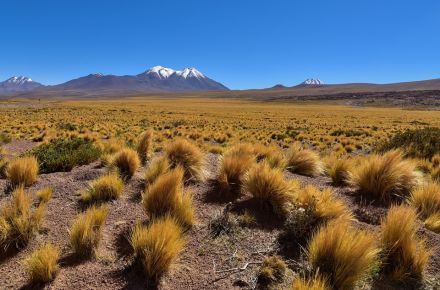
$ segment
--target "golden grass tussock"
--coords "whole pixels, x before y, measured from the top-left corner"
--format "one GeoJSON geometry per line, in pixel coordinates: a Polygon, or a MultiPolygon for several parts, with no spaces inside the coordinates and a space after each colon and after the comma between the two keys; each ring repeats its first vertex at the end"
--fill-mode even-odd
{"type": "Polygon", "coordinates": [[[420,172],[416,170],[416,164],[412,161],[403,159],[403,155],[400,151],[394,150],[381,155],[374,154],[370,156],[359,166],[354,169],[350,177],[350,184],[356,188],[359,193],[381,201],[388,202],[394,198],[400,198],[408,196],[415,187],[420,184],[421,178],[420,172]]]}
{"type": "Polygon", "coordinates": [[[32,209],[32,198],[24,189],[22,185],[21,187],[16,188],[12,194],[12,199],[7,203],[2,206],[0,213],[0,245],[6,248],[13,243],[18,247],[25,245],[35,234],[41,227],[45,212],[45,204],[41,203],[38,207],[32,209]]]}
{"type": "Polygon", "coordinates": [[[379,251],[375,244],[375,237],[370,233],[363,231],[358,231],[352,228],[347,221],[338,219],[328,223],[319,229],[313,236],[309,243],[307,251],[309,260],[314,271],[318,273],[335,289],[353,289],[357,282],[361,280],[376,264],[379,251]]]}
{"type": "Polygon", "coordinates": [[[131,178],[135,173],[140,166],[140,160],[138,156],[137,152],[132,149],[128,148],[123,148],[115,154],[116,155],[112,158],[112,162],[111,165],[116,168],[117,168],[121,176],[125,178],[131,178]]]}
{"type": "Polygon", "coordinates": [[[312,185],[307,185],[301,191],[297,191],[296,200],[297,204],[301,207],[311,207],[314,209],[311,213],[314,217],[322,221],[327,221],[332,219],[341,218],[351,219],[352,215],[345,202],[341,199],[337,198],[334,192],[331,188],[327,188],[320,190],[316,187],[312,185]]]}
{"type": "Polygon", "coordinates": [[[60,252],[58,248],[50,244],[45,244],[32,253],[31,255],[24,260],[24,265],[30,281],[34,283],[47,283],[54,280],[59,270],[59,266],[58,261],[60,257],[60,252]]]}
{"type": "Polygon", "coordinates": [[[143,164],[145,164],[147,160],[149,160],[153,151],[153,133],[152,129],[147,131],[143,132],[139,137],[138,143],[136,148],[140,159],[143,164]]]}
{"type": "Polygon", "coordinates": [[[7,167],[6,172],[7,177],[11,183],[13,187],[20,185],[29,186],[33,184],[37,180],[38,170],[39,172],[39,167],[37,159],[33,155],[28,157],[23,157],[15,159],[9,162],[7,167]]]}
{"type": "Polygon", "coordinates": [[[350,172],[353,167],[353,161],[350,159],[338,157],[333,155],[326,158],[325,161],[326,173],[332,180],[333,185],[338,186],[342,186],[347,185],[350,176],[350,172]]]}
{"type": "Polygon", "coordinates": [[[120,198],[123,192],[124,188],[124,183],[118,173],[114,172],[110,172],[94,180],[89,184],[88,188],[81,193],[81,200],[85,203],[98,202],[111,200],[120,198]]]}
{"type": "Polygon", "coordinates": [[[233,196],[237,197],[240,193],[240,188],[242,184],[243,180],[245,174],[249,169],[255,162],[255,157],[251,155],[245,154],[228,154],[220,157],[220,166],[219,173],[217,177],[217,181],[221,195],[229,197],[233,196]]]}
{"type": "Polygon", "coordinates": [[[437,212],[427,217],[424,222],[426,228],[436,233],[440,233],[440,212],[437,212]]]}
{"type": "Polygon", "coordinates": [[[147,277],[152,280],[157,280],[170,269],[171,265],[175,262],[185,243],[182,237],[182,230],[179,225],[179,222],[169,216],[167,216],[162,218],[153,220],[149,226],[142,226],[139,222],[135,227],[131,235],[130,243],[133,249],[136,260],[141,263],[147,277]]]}
{"type": "Polygon", "coordinates": [[[36,195],[40,203],[46,203],[52,198],[53,194],[53,188],[49,187],[45,187],[36,192],[36,195]]]}
{"type": "Polygon", "coordinates": [[[102,232],[104,223],[108,213],[107,207],[103,206],[98,207],[92,206],[86,212],[79,215],[78,216],[73,223],[69,231],[70,243],[71,247],[75,253],[79,256],[88,256],[95,253],[97,249],[102,238],[102,232]]]}
{"type": "Polygon", "coordinates": [[[160,156],[162,157],[156,157],[152,159],[145,173],[145,182],[146,186],[148,186],[155,182],[158,177],[169,171],[170,167],[170,165],[168,159],[164,156],[160,156]]]}
{"type": "Polygon", "coordinates": [[[318,154],[313,151],[309,149],[302,148],[299,143],[294,143],[290,148],[286,157],[287,161],[287,168],[290,172],[303,175],[310,176],[317,176],[323,173],[324,169],[323,164],[320,159],[318,154]]]}
{"type": "Polygon", "coordinates": [[[244,177],[243,186],[244,191],[251,193],[254,198],[264,207],[269,207],[275,213],[280,216],[284,216],[292,205],[294,200],[295,193],[299,188],[298,182],[291,180],[287,180],[284,176],[282,171],[277,169],[273,169],[267,164],[264,162],[251,167],[244,177]]]}
{"type": "Polygon", "coordinates": [[[183,225],[190,226],[195,223],[194,210],[192,204],[192,197],[190,193],[184,191],[184,186],[183,181],[184,171],[180,166],[158,177],[154,183],[149,186],[143,196],[143,205],[146,210],[153,218],[162,217],[166,215],[171,215],[183,225]]]}
{"type": "Polygon", "coordinates": [[[330,290],[325,280],[321,276],[317,275],[316,275],[312,278],[307,279],[305,278],[298,278],[294,281],[291,289],[294,290],[330,290]]]}
{"type": "Polygon", "coordinates": [[[172,168],[180,166],[184,169],[185,177],[186,180],[190,180],[203,181],[207,178],[207,173],[205,167],[206,164],[205,157],[201,150],[196,146],[188,141],[184,139],[179,139],[167,145],[165,149],[165,153],[169,161],[172,168]]]}
{"type": "Polygon", "coordinates": [[[421,279],[431,254],[431,250],[427,249],[423,240],[418,239],[416,234],[417,228],[417,215],[415,209],[405,205],[395,206],[390,208],[386,216],[381,223],[381,240],[383,251],[383,269],[384,273],[393,279],[398,281],[402,281],[408,278],[421,279]]]}
{"type": "Polygon", "coordinates": [[[440,184],[434,182],[430,182],[415,189],[411,194],[409,198],[409,202],[413,207],[417,209],[418,213],[424,218],[426,218],[431,215],[435,213],[440,213],[440,184]]]}
{"type": "Polygon", "coordinates": [[[264,285],[268,285],[274,283],[278,283],[284,280],[286,274],[287,268],[286,264],[280,257],[276,256],[268,256],[270,257],[265,257],[258,272],[258,282],[264,285]]]}

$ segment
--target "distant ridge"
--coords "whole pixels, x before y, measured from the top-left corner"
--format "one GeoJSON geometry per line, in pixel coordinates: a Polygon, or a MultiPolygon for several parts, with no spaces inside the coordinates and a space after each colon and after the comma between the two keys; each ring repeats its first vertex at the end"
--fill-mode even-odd
{"type": "Polygon", "coordinates": [[[195,68],[185,68],[182,70],[175,70],[159,66],[155,66],[137,75],[127,75],[123,76],[109,75],[98,73],[91,74],[56,85],[50,86],[43,86],[42,84],[34,82],[29,78],[21,77],[15,77],[0,83],[0,94],[21,93],[27,95],[35,93],[41,95],[49,94],[50,95],[58,94],[63,95],[64,93],[71,94],[97,94],[101,93],[105,94],[131,92],[129,93],[172,92],[201,91],[224,90],[229,90],[226,86],[209,78],[195,68]]]}

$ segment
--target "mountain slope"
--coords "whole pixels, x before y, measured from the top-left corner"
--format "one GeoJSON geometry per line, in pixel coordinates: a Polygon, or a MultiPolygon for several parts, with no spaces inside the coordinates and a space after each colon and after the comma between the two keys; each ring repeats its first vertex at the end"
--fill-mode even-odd
{"type": "Polygon", "coordinates": [[[2,82],[0,82],[0,94],[3,93],[20,92],[32,90],[43,86],[43,85],[37,82],[36,82],[29,78],[24,76],[14,76],[2,82]]]}
{"type": "Polygon", "coordinates": [[[141,93],[150,92],[167,92],[190,91],[221,90],[229,90],[224,85],[207,77],[197,70],[193,68],[186,68],[182,71],[178,71],[160,66],[156,66],[140,74],[132,76],[128,75],[124,76],[93,74],[75,79],[59,85],[52,86],[46,91],[63,91],[67,90],[74,91],[89,91],[93,92],[100,91],[136,91],[141,93]]]}

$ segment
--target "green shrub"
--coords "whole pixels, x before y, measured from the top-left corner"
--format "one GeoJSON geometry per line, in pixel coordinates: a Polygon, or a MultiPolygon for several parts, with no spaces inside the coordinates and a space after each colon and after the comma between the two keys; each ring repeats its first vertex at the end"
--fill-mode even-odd
{"type": "Polygon", "coordinates": [[[63,172],[70,171],[73,167],[88,164],[96,160],[100,157],[101,153],[100,149],[96,147],[92,141],[79,138],[72,138],[70,139],[55,139],[46,144],[41,145],[32,151],[32,153],[38,160],[40,167],[40,172],[42,173],[63,172]]]}
{"type": "Polygon", "coordinates": [[[421,129],[407,130],[404,132],[400,132],[395,135],[386,143],[381,145],[379,149],[381,151],[386,151],[399,148],[403,149],[408,156],[422,158],[432,158],[436,153],[440,153],[440,128],[429,127],[421,129]]]}

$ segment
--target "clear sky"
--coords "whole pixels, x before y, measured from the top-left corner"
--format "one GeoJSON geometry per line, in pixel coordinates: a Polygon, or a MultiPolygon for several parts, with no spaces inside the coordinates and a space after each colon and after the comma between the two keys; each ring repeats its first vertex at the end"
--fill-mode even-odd
{"type": "Polygon", "coordinates": [[[268,87],[278,83],[294,85],[308,78],[320,78],[326,83],[371,82],[380,83],[440,78],[440,0],[308,0],[165,0],[120,0],[6,0],[0,2],[0,80],[16,75],[25,75],[45,84],[54,84],[91,73],[100,72],[106,74],[137,74],[152,66],[161,65],[176,69],[195,67],[210,77],[223,83],[230,88],[239,89],[268,87]]]}

